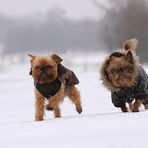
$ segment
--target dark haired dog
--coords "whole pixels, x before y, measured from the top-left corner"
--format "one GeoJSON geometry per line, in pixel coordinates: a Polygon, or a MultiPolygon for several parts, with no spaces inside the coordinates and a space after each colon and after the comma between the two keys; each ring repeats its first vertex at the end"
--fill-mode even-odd
{"type": "Polygon", "coordinates": [[[55,54],[50,54],[52,55],[44,56],[39,56],[29,55],[31,58],[31,68],[30,75],[34,78],[35,92],[36,104],[35,121],[39,121],[43,120],[45,97],[48,101],[48,105],[47,103],[46,108],[48,110],[53,110],[54,112],[55,117],[61,117],[60,109],[59,106],[66,96],[68,96],[73,103],[75,104],[77,112],[80,113],[82,112],[81,102],[80,98],[80,94],[75,85],[79,83],[79,81],[73,71],[70,70],[65,67],[61,64],[62,60],[59,56],[55,54]]]}
{"type": "Polygon", "coordinates": [[[123,112],[127,112],[128,110],[126,103],[128,103],[130,108],[132,112],[139,112],[139,108],[141,104],[144,104],[145,109],[148,109],[148,77],[146,73],[143,68],[139,65],[135,52],[137,45],[138,41],[135,39],[131,39],[127,41],[126,41],[123,46],[121,50],[117,52],[113,52],[105,61],[102,65],[101,70],[101,79],[106,87],[111,93],[112,102],[116,107],[120,107],[123,112]]]}

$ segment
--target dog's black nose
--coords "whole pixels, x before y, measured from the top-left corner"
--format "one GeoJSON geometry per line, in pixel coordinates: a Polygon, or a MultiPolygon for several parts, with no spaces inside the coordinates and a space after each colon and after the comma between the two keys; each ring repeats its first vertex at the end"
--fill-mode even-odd
{"type": "Polygon", "coordinates": [[[46,71],[47,67],[46,69],[46,66],[44,66],[39,69],[42,71],[46,71]]]}

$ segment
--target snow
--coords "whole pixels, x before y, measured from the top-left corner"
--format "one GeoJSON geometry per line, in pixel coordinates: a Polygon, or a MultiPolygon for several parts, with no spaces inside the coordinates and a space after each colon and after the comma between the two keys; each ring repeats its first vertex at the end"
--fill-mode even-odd
{"type": "Polygon", "coordinates": [[[126,148],[130,148],[132,147],[137,148],[142,147],[146,147],[147,143],[148,131],[148,112],[142,106],[139,113],[134,113],[130,112],[126,113],[122,113],[119,109],[114,107],[112,103],[111,104],[110,94],[102,85],[99,79],[99,66],[97,71],[80,71],[75,69],[75,73],[77,74],[79,78],[81,83],[77,86],[81,93],[82,102],[83,106],[83,113],[79,115],[75,110],[74,105],[66,98],[64,102],[61,106],[62,114],[62,118],[55,119],[52,112],[46,111],[45,120],[38,122],[34,121],[34,105],[33,82],[32,78],[28,74],[30,69],[29,65],[21,65],[17,66],[10,66],[5,72],[1,72],[0,77],[0,123],[0,148],[44,148],[48,147],[55,148],[83,148],[81,147],[88,148],[126,148]]]}

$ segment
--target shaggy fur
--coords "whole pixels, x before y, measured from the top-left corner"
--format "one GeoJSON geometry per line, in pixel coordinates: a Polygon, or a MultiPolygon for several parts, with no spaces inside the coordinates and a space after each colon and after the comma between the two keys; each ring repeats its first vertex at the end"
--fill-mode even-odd
{"type": "MultiPolygon", "coordinates": [[[[125,90],[123,89],[131,87],[134,85],[136,76],[137,76],[137,70],[139,63],[138,64],[138,59],[135,53],[137,52],[135,51],[137,46],[138,40],[134,39],[130,39],[124,43],[122,49],[116,52],[113,52],[110,56],[106,58],[105,62],[102,64],[101,69],[101,79],[104,85],[108,90],[112,92],[116,92],[120,90],[125,90]]],[[[134,112],[140,111],[139,110],[140,105],[143,103],[143,100],[135,100],[135,103],[129,103],[129,108],[134,112]]],[[[127,106],[125,105],[126,106],[122,106],[121,109],[123,112],[127,112],[128,110],[127,106]]],[[[144,105],[147,110],[148,106],[148,105],[144,105]]],[[[143,98],[138,98],[141,99],[143,98]]]]}
{"type": "Polygon", "coordinates": [[[120,90],[120,88],[125,86],[131,87],[134,82],[135,76],[136,78],[137,66],[137,58],[135,57],[131,57],[131,52],[126,53],[114,52],[108,57],[102,65],[101,68],[101,79],[103,83],[109,91],[116,91],[120,90]],[[120,77],[126,78],[125,77],[125,74],[128,77],[124,83],[123,82],[123,81],[120,82],[119,80],[123,80],[122,78],[119,79],[119,77],[118,73],[120,70],[121,69],[120,77]],[[132,60],[132,63],[128,61],[132,60]],[[129,71],[131,73],[128,75],[129,71]]]}
{"type": "MultiPolygon", "coordinates": [[[[54,54],[46,56],[36,56],[32,55],[28,54],[31,58],[32,76],[36,82],[37,81],[39,84],[43,84],[45,83],[54,81],[58,76],[58,64],[63,61],[62,60],[58,55],[54,54]]],[[[80,113],[82,112],[80,94],[75,85],[69,86],[65,91],[65,82],[63,81],[61,86],[59,90],[52,98],[48,99],[48,104],[47,102],[46,109],[49,110],[53,110],[54,112],[55,117],[61,117],[61,114],[59,106],[66,96],[68,96],[71,101],[75,104],[77,112],[80,113]]],[[[45,98],[35,87],[35,96],[36,100],[35,107],[36,108],[35,113],[35,119],[36,121],[40,121],[43,120],[45,105],[44,107],[45,102],[45,98]]]]}

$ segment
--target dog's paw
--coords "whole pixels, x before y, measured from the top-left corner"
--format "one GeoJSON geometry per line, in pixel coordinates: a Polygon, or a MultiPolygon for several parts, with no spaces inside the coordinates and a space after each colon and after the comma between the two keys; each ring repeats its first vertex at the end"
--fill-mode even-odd
{"type": "Polygon", "coordinates": [[[43,121],[44,119],[39,117],[35,117],[35,121],[43,121]]]}
{"type": "Polygon", "coordinates": [[[83,111],[81,107],[77,107],[76,109],[79,114],[81,114],[82,110],[83,111]]]}
{"type": "Polygon", "coordinates": [[[46,110],[51,111],[53,111],[53,108],[47,105],[46,106],[46,110]]]}
{"type": "Polygon", "coordinates": [[[145,104],[144,107],[146,109],[148,109],[148,104],[145,104]]]}
{"type": "Polygon", "coordinates": [[[121,109],[122,112],[128,112],[128,108],[126,106],[122,106],[121,109]]]}
{"type": "Polygon", "coordinates": [[[139,109],[138,108],[134,108],[133,107],[132,112],[139,112],[139,109]]]}

